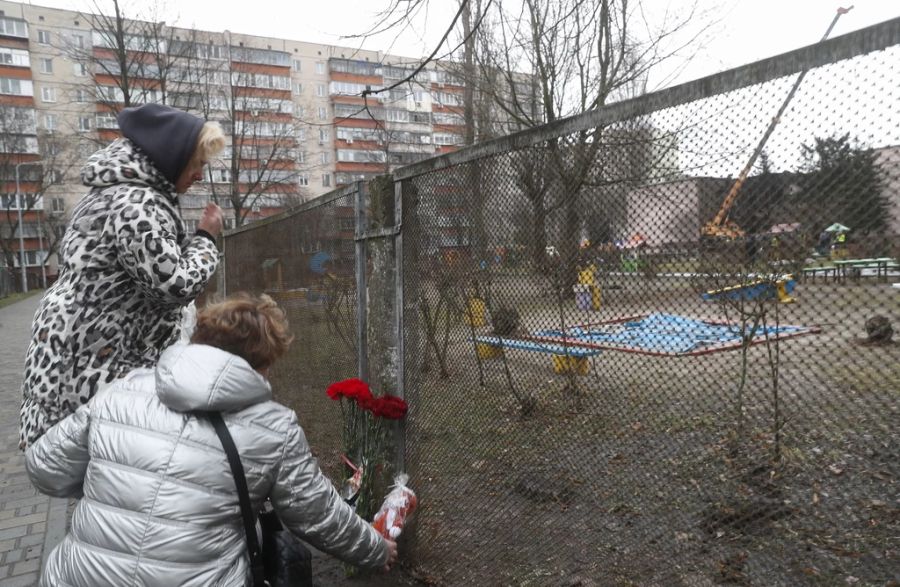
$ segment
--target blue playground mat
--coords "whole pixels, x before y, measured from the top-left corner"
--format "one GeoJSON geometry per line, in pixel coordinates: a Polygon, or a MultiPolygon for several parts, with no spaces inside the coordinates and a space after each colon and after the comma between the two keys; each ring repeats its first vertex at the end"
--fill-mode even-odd
{"type": "MultiPolygon", "coordinates": [[[[622,349],[667,354],[686,354],[714,347],[726,347],[740,344],[740,331],[736,325],[717,324],[673,314],[654,313],[640,319],[620,323],[601,328],[572,327],[565,332],[569,340],[576,344],[580,342],[616,346],[622,349]]],[[[771,338],[811,332],[809,328],[798,326],[771,326],[764,330],[761,326],[757,331],[756,340],[764,339],[766,333],[771,338]]],[[[561,338],[565,334],[559,330],[544,330],[534,333],[535,338],[561,338]]]]}

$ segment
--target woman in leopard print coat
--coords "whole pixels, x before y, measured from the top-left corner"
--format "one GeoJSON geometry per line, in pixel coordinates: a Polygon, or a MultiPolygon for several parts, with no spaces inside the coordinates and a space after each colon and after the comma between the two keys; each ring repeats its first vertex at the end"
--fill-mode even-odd
{"type": "Polygon", "coordinates": [[[112,381],[134,369],[155,364],[162,350],[177,338],[182,309],[202,291],[216,269],[218,257],[215,239],[222,227],[222,210],[210,204],[195,235],[187,236],[177,205],[177,196],[202,177],[203,165],[224,148],[225,139],[219,126],[173,108],[152,104],[122,110],[117,120],[124,136],[91,156],[81,173],[83,183],[91,188],[76,206],[60,247],[59,279],[47,290],[36,313],[26,357],[21,411],[20,448],[26,448],[57,422],[71,414],[112,381]]]}

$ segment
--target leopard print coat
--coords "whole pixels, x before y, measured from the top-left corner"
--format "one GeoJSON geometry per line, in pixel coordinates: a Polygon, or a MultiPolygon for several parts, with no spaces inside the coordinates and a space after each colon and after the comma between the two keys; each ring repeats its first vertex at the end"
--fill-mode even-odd
{"type": "Polygon", "coordinates": [[[99,390],[135,368],[153,366],[162,350],[177,339],[181,309],[200,294],[217,267],[218,255],[215,243],[205,235],[185,236],[173,184],[163,177],[143,152],[126,139],[120,139],[93,155],[82,170],[82,182],[91,188],[76,207],[60,246],[59,278],[46,292],[34,317],[31,342],[26,353],[19,446],[24,449],[56,423],[87,402],[99,390]]]}

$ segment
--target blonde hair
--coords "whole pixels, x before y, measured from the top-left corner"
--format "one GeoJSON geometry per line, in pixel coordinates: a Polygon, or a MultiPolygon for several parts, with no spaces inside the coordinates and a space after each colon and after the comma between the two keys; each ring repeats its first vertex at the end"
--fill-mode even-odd
{"type": "Polygon", "coordinates": [[[202,127],[198,136],[196,145],[192,154],[189,165],[204,162],[208,162],[224,150],[226,145],[226,138],[222,129],[218,122],[206,121],[202,127]]]}
{"type": "Polygon", "coordinates": [[[242,357],[255,369],[260,370],[269,367],[286,352],[293,339],[284,313],[277,305],[273,299],[266,295],[254,296],[243,292],[229,297],[221,302],[210,305],[198,312],[196,327],[191,339],[192,343],[210,345],[242,357]]]}

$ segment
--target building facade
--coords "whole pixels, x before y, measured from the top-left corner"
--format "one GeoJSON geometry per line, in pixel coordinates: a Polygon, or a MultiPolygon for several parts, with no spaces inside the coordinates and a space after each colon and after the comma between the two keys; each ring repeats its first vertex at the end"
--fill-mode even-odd
{"type": "Polygon", "coordinates": [[[166,103],[220,122],[230,142],[221,158],[210,163],[207,179],[180,198],[183,216],[192,229],[209,201],[216,201],[225,209],[228,228],[264,217],[354,181],[366,180],[395,168],[459,148],[464,143],[463,85],[447,64],[433,63],[413,76],[416,61],[369,51],[283,39],[170,27],[163,23],[137,22],[0,0],[0,114],[5,122],[0,132],[0,191],[3,195],[3,264],[10,270],[17,268],[18,213],[21,207],[26,265],[33,286],[47,274],[51,280],[57,271],[53,252],[67,216],[86,189],[80,184],[80,167],[90,154],[118,136],[115,115],[124,106],[152,102],[166,103]],[[16,197],[14,170],[20,171],[20,189],[16,197]]]}

